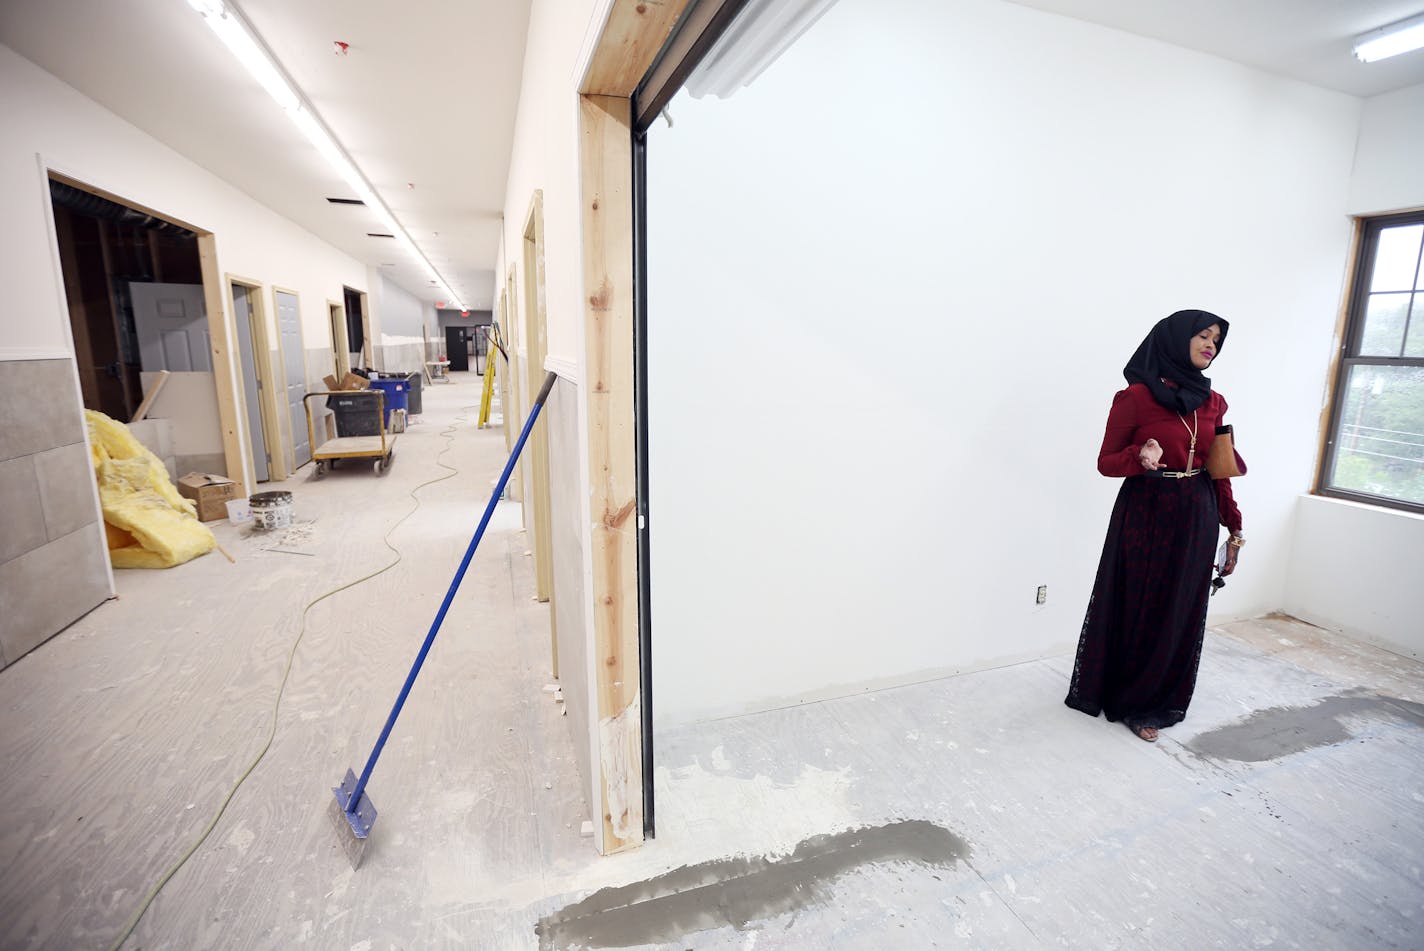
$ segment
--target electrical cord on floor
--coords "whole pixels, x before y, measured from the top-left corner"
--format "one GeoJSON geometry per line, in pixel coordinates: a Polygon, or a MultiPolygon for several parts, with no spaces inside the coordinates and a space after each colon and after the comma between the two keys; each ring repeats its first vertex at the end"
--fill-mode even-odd
{"type": "Polygon", "coordinates": [[[459,469],[442,461],[442,457],[453,447],[455,433],[459,423],[468,421],[468,413],[478,406],[461,407],[459,414],[439,435],[447,439],[446,445],[435,457],[436,464],[449,472],[412,487],[408,493],[415,503],[414,507],[392,525],[382,538],[383,543],[397,557],[387,565],[362,577],[330,590],[307,602],[302,611],[300,629],[289,651],[273,707],[271,726],[264,745],[229,790],[203,831],[187,850],[148,891],[139,906],[125,924],[123,931],[110,947],[110,951],[117,951],[131,935],[150,906],[165,886],[202,846],[221,819],[234,796],[264,758],[275,738],[282,701],[292,668],[296,652],[306,632],[308,614],[317,604],[385,573],[401,562],[403,554],[390,543],[390,537],[402,524],[419,510],[421,502],[417,492],[426,487],[459,475],[459,469]]]}

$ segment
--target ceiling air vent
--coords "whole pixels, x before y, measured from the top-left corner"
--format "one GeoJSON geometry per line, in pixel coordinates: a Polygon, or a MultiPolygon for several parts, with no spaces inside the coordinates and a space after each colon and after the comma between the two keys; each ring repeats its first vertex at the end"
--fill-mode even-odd
{"type": "Polygon", "coordinates": [[[365,205],[364,201],[360,199],[348,198],[337,198],[329,197],[326,199],[329,203],[343,205],[365,205]]]}
{"type": "Polygon", "coordinates": [[[394,235],[387,233],[367,233],[367,237],[379,238],[383,238],[394,239],[394,235]]]}

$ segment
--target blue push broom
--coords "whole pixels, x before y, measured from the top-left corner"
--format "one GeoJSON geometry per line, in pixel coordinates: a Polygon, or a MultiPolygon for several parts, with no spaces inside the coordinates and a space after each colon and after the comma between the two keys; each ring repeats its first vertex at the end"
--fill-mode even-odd
{"type": "Polygon", "coordinates": [[[340,785],[333,788],[334,799],[328,812],[354,871],[359,866],[378,813],[366,793],[366,787],[379,757],[446,615],[534,425],[557,378],[551,371],[547,376],[471,541],[377,741],[359,778],[349,769],[340,785]]]}

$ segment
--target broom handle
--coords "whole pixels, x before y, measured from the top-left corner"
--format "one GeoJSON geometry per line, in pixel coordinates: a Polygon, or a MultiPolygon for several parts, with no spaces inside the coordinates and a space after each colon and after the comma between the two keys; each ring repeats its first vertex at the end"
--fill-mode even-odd
{"type": "Polygon", "coordinates": [[[514,468],[544,404],[557,378],[557,374],[549,371],[479,524],[413,665],[359,779],[346,804],[346,812],[354,814],[375,765],[431,647],[514,468]]]}

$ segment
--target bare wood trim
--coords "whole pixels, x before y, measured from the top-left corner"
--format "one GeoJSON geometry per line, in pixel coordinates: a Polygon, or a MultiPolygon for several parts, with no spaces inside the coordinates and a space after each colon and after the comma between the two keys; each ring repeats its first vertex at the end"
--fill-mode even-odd
{"type": "Polygon", "coordinates": [[[1348,344],[1346,333],[1357,278],[1356,265],[1365,226],[1365,218],[1356,217],[1347,257],[1348,270],[1338,311],[1335,332],[1333,339],[1334,346],[1328,372],[1325,396],[1319,415],[1317,448],[1311,492],[1319,495],[1325,482],[1324,465],[1331,421],[1340,380],[1340,369],[1348,344]]]}
{"type": "MultiPolygon", "coordinates": [[[[509,367],[508,405],[505,409],[505,417],[509,421],[512,433],[520,433],[527,406],[532,406],[532,397],[538,387],[526,390],[527,380],[531,377],[524,331],[520,316],[515,265],[508,261],[504,292],[508,303],[508,323],[502,328],[505,333],[509,367]],[[520,361],[520,350],[524,350],[524,362],[520,361]]],[[[521,503],[524,525],[532,526],[531,503],[526,500],[524,477],[527,460],[521,455],[510,483],[510,498],[521,503]]]]}
{"type": "Polygon", "coordinates": [[[580,160],[586,336],[588,458],[591,510],[592,602],[602,801],[602,850],[608,854],[639,846],[643,842],[640,677],[637,606],[636,489],[633,342],[634,285],[633,281],[630,101],[625,97],[581,96],[580,160]]]}
{"type": "Polygon", "coordinates": [[[165,369],[158,372],[152,387],[144,398],[142,402],[131,418],[130,422],[138,422],[145,419],[149,410],[171,375],[170,371],[165,369]]]}
{"type": "Polygon", "coordinates": [[[254,363],[259,383],[259,411],[264,428],[264,441],[268,458],[269,481],[284,481],[290,472],[282,449],[283,431],[276,402],[277,388],[275,384],[278,377],[273,368],[271,357],[273,349],[269,330],[262,283],[228,273],[225,278],[229,284],[245,287],[249,290],[249,305],[252,311],[251,326],[254,351],[254,363]]]}
{"type": "Polygon", "coordinates": [[[331,341],[336,367],[335,375],[339,381],[350,371],[349,348],[349,340],[346,327],[345,303],[327,299],[328,323],[332,337],[331,341]]]}
{"type": "Polygon", "coordinates": [[[363,348],[362,352],[366,367],[374,367],[374,343],[372,339],[371,330],[369,295],[365,292],[358,292],[360,304],[363,335],[363,348]]]}
{"type": "MultiPolygon", "coordinates": [[[[526,304],[526,317],[531,406],[537,395],[533,382],[537,378],[542,382],[542,371],[547,352],[547,307],[545,285],[545,259],[542,190],[534,190],[525,218],[521,244],[526,304]]],[[[536,596],[542,602],[551,601],[553,594],[552,523],[548,426],[538,426],[531,437],[531,458],[534,500],[534,544],[536,596]]],[[[557,636],[552,624],[555,612],[551,612],[552,667],[554,676],[558,676],[557,636]]]]}
{"type": "Polygon", "coordinates": [[[690,0],[615,0],[579,91],[585,95],[629,98],[654,61],[690,0]]]}
{"type": "Polygon", "coordinates": [[[215,237],[211,233],[198,234],[198,243],[212,358],[227,476],[237,484],[239,495],[248,495],[246,459],[239,421],[241,410],[238,382],[232,363],[233,349],[232,339],[234,323],[227,316],[226,295],[217,258],[215,237]]]}

